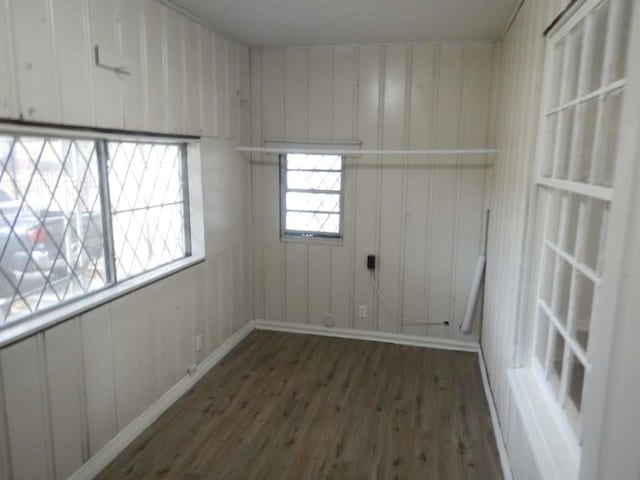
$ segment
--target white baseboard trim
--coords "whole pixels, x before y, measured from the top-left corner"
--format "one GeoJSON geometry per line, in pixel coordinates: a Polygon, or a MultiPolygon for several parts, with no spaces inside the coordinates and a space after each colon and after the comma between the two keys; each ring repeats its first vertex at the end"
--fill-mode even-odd
{"type": "Polygon", "coordinates": [[[484,390],[490,413],[500,461],[503,474],[504,480],[513,480],[513,476],[504,439],[504,437],[499,420],[493,394],[490,385],[483,353],[481,348],[479,348],[478,353],[479,363],[484,390]]]}
{"type": "Polygon", "coordinates": [[[227,339],[196,367],[195,373],[184,377],[129,424],[112,439],[99,451],[80,467],[74,474],[70,476],[68,480],[87,480],[95,477],[119,454],[174,403],[181,397],[199,380],[226,355],[246,337],[254,329],[253,322],[249,321],[235,333],[227,339]]]}
{"type": "Polygon", "coordinates": [[[256,330],[267,330],[294,333],[318,335],[390,343],[413,346],[470,352],[479,352],[479,344],[476,342],[469,342],[431,337],[416,336],[403,334],[374,331],[339,328],[332,328],[316,325],[283,322],[278,321],[255,319],[254,323],[256,330]]]}

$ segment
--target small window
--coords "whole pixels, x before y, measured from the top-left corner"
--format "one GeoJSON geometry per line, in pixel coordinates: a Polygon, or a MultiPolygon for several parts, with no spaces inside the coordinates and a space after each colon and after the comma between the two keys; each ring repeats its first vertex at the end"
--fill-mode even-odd
{"type": "Polygon", "coordinates": [[[46,136],[0,134],[0,327],[113,285],[125,279],[189,255],[188,220],[185,151],[183,143],[117,142],[91,138],[61,138],[46,136]]]}
{"type": "Polygon", "coordinates": [[[281,232],[283,237],[306,237],[343,238],[343,186],[344,160],[342,156],[336,155],[302,154],[286,154],[280,156],[281,212],[281,232]]]}

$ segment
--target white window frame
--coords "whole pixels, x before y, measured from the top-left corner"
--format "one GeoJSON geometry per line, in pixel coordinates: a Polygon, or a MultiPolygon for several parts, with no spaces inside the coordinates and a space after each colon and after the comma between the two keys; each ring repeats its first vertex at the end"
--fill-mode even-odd
{"type": "MultiPolygon", "coordinates": [[[[287,157],[288,153],[284,152],[278,155],[279,181],[280,221],[280,237],[284,240],[317,240],[342,241],[344,234],[344,220],[345,210],[344,206],[345,192],[345,171],[346,157],[343,155],[335,155],[341,157],[341,170],[331,170],[336,173],[340,173],[340,190],[331,191],[304,189],[296,189],[292,190],[288,188],[287,179],[288,168],[287,161],[287,157]],[[337,233],[309,231],[290,230],[286,229],[286,216],[287,212],[286,203],[286,194],[291,191],[336,195],[334,194],[339,194],[339,230],[337,233]]],[[[323,155],[320,153],[309,153],[305,155],[323,155]]],[[[327,213],[325,212],[319,212],[309,211],[309,213],[327,213]]],[[[317,172],[324,172],[322,169],[317,172]]]]}
{"type": "MultiPolygon", "coordinates": [[[[636,99],[640,96],[640,69],[632,63],[632,51],[627,51],[627,79],[618,80],[562,107],[568,106],[615,91],[625,90],[617,145],[615,173],[611,187],[547,178],[541,175],[539,169],[544,160],[546,141],[545,125],[550,93],[550,73],[552,66],[554,41],[566,34],[588,13],[601,4],[602,0],[584,0],[572,6],[561,23],[553,27],[545,45],[544,82],[542,94],[542,106],[538,131],[536,168],[531,202],[533,207],[528,224],[530,232],[527,241],[530,261],[527,275],[523,279],[523,323],[520,337],[525,341],[519,345],[517,354],[522,366],[509,372],[512,391],[523,416],[527,433],[532,437],[532,447],[546,478],[596,478],[597,453],[601,445],[601,438],[609,360],[615,327],[612,321],[598,321],[598,318],[613,318],[622,273],[625,220],[630,210],[631,184],[636,160],[629,150],[638,151],[637,133],[625,127],[624,119],[638,117],[638,106],[631,106],[628,101],[632,92],[628,88],[631,68],[635,68],[635,82],[633,93],[636,99]],[[606,242],[601,252],[603,268],[597,273],[582,268],[582,273],[592,277],[597,283],[595,295],[597,299],[593,308],[588,350],[585,354],[586,367],[582,398],[581,418],[582,446],[565,413],[554,397],[534,351],[538,322],[533,320],[533,312],[538,309],[538,282],[543,236],[536,228],[535,216],[540,214],[538,194],[540,188],[558,189],[610,202],[606,242]]],[[[629,46],[640,37],[638,30],[639,9],[635,7],[629,40],[629,46]]],[[[572,266],[579,270],[581,266],[574,261],[572,266]]]]}
{"type": "Polygon", "coordinates": [[[167,263],[109,284],[102,288],[53,305],[16,320],[0,326],[0,348],[4,347],[118,298],[188,268],[201,263],[205,260],[204,224],[202,205],[200,146],[198,137],[175,136],[129,133],[77,127],[64,128],[9,122],[0,122],[0,131],[6,135],[65,138],[106,142],[171,143],[182,145],[183,163],[183,178],[185,237],[185,256],[167,263]]]}

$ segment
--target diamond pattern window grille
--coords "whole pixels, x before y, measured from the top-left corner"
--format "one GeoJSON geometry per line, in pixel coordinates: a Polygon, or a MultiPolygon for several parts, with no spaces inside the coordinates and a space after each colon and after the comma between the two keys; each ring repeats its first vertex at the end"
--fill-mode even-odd
{"type": "Polygon", "coordinates": [[[0,327],[111,285],[120,280],[188,255],[188,244],[185,225],[187,204],[183,179],[185,174],[183,150],[180,144],[154,144],[0,134],[0,327]]]}
{"type": "Polygon", "coordinates": [[[342,237],[343,175],[343,157],[334,155],[318,155],[288,154],[281,156],[280,162],[281,176],[282,232],[284,236],[327,237],[342,237]]]}
{"type": "Polygon", "coordinates": [[[118,279],[124,279],[180,258],[186,255],[184,222],[184,211],[185,205],[182,185],[183,171],[182,151],[179,145],[157,144],[143,144],[119,142],[109,142],[107,146],[109,153],[109,179],[115,260],[118,279]]]}

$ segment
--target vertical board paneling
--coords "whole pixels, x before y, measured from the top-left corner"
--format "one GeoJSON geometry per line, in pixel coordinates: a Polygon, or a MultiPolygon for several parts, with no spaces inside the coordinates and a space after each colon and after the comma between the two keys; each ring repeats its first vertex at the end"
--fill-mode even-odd
{"type": "MultiPolygon", "coordinates": [[[[265,260],[264,253],[264,218],[263,201],[264,197],[263,168],[260,154],[255,153],[250,155],[252,164],[251,169],[251,232],[253,273],[252,278],[253,318],[267,318],[265,312],[265,273],[264,264],[265,260]]],[[[250,50],[251,72],[251,145],[262,145],[262,126],[261,91],[262,76],[261,69],[261,52],[257,50],[250,50]]]]}
{"type": "Polygon", "coordinates": [[[11,460],[14,480],[23,480],[52,478],[48,460],[50,448],[47,421],[44,407],[47,400],[43,375],[43,365],[39,364],[44,360],[38,352],[40,337],[35,336],[4,349],[0,353],[0,360],[3,371],[4,391],[11,451],[11,460]]]}
{"type": "Polygon", "coordinates": [[[9,441],[9,432],[5,395],[5,390],[3,377],[2,360],[2,356],[0,353],[0,383],[3,387],[0,391],[0,479],[5,480],[11,479],[12,469],[9,441]]]}
{"type": "MultiPolygon", "coordinates": [[[[285,49],[284,56],[284,137],[294,139],[303,139],[309,136],[309,85],[310,81],[309,68],[309,50],[305,48],[285,49]]],[[[285,302],[286,307],[285,316],[290,321],[298,323],[308,323],[307,285],[308,279],[308,249],[306,245],[293,243],[288,243],[284,245],[285,251],[285,302]]],[[[271,192],[269,198],[273,198],[271,192]]]]}
{"type": "Polygon", "coordinates": [[[203,119],[203,88],[202,81],[203,75],[201,58],[201,43],[200,38],[203,33],[203,28],[197,25],[191,28],[185,28],[184,32],[185,50],[185,72],[197,72],[197,75],[185,75],[186,113],[186,132],[195,132],[197,136],[203,133],[202,123],[203,119]]]}
{"type": "Polygon", "coordinates": [[[185,118],[185,74],[185,61],[184,28],[185,18],[171,10],[164,9],[164,55],[165,59],[164,74],[167,79],[167,85],[165,103],[168,132],[173,133],[184,133],[186,125],[185,118]]]}
{"type": "Polygon", "coordinates": [[[202,30],[200,38],[201,70],[202,79],[201,83],[202,87],[202,130],[204,135],[209,136],[214,136],[216,131],[215,81],[216,77],[214,69],[214,54],[215,50],[214,41],[214,34],[207,30],[202,30]]]}
{"type": "MultiPolygon", "coordinates": [[[[354,128],[356,116],[356,49],[352,47],[335,47],[333,52],[332,117],[332,123],[333,127],[332,138],[341,139],[354,139],[354,128]]],[[[352,262],[352,250],[355,234],[352,228],[347,228],[344,233],[344,246],[331,247],[331,276],[329,280],[331,313],[334,314],[336,326],[346,328],[351,326],[352,314],[353,307],[351,303],[353,295],[352,262]]],[[[347,159],[345,165],[345,191],[344,195],[345,225],[354,225],[354,185],[355,175],[353,159],[347,159]]]]}
{"type": "MultiPolygon", "coordinates": [[[[123,128],[124,119],[122,89],[121,81],[115,72],[95,65],[95,51],[93,67],[94,97],[96,120],[96,126],[110,128],[123,128]]],[[[120,11],[120,1],[89,0],[90,23],[92,46],[96,46],[116,53],[121,51],[119,35],[120,11]]]]}
{"type": "Polygon", "coordinates": [[[239,45],[235,42],[229,41],[227,44],[227,62],[226,66],[227,82],[227,93],[226,91],[228,105],[227,118],[228,125],[225,136],[231,138],[238,138],[239,114],[239,45]]]}
{"type": "MultiPolygon", "coordinates": [[[[367,155],[357,159],[358,166],[355,170],[354,229],[355,234],[354,265],[355,277],[353,311],[354,319],[352,327],[364,329],[373,329],[375,316],[374,303],[374,290],[369,273],[363,267],[366,255],[377,253],[376,207],[378,202],[378,178],[380,173],[376,167],[378,159],[374,156],[367,155]],[[357,311],[358,305],[367,306],[367,318],[359,318],[357,311]]],[[[381,77],[380,72],[380,48],[376,46],[363,46],[358,48],[359,61],[358,84],[358,124],[357,137],[362,143],[362,149],[376,149],[380,147],[378,133],[379,111],[381,107],[380,96],[381,77]]]]}
{"type": "Polygon", "coordinates": [[[115,390],[113,364],[112,335],[110,313],[110,305],[106,305],[82,315],[80,320],[82,335],[85,394],[87,403],[88,430],[90,454],[92,455],[99,451],[115,434],[117,429],[116,418],[115,390]]]}
{"type": "Polygon", "coordinates": [[[16,87],[13,74],[15,67],[13,60],[14,58],[12,28],[12,24],[10,12],[10,0],[3,0],[0,4],[0,8],[3,12],[0,16],[0,65],[4,65],[5,68],[0,69],[0,117],[5,117],[14,118],[18,116],[18,100],[15,93],[16,87]]]}
{"type": "MultiPolygon", "coordinates": [[[[399,282],[402,269],[401,252],[402,239],[404,234],[403,201],[405,189],[403,164],[405,160],[402,156],[386,155],[381,159],[385,165],[381,170],[378,231],[379,241],[379,266],[377,278],[382,298],[378,300],[378,330],[393,332],[398,330],[401,317],[399,282]]],[[[386,46],[384,61],[385,70],[384,77],[383,126],[382,149],[400,149],[404,147],[405,90],[407,63],[407,46],[403,45],[386,46]]]]}
{"type": "Polygon", "coordinates": [[[163,10],[160,4],[154,0],[144,0],[144,48],[143,69],[146,73],[143,91],[145,102],[145,124],[147,129],[154,131],[167,131],[166,100],[165,93],[167,85],[167,73],[164,67],[164,45],[163,10]]]}
{"type": "Polygon", "coordinates": [[[82,358],[80,344],[80,333],[78,319],[57,326],[45,332],[44,336],[46,349],[46,366],[48,382],[50,392],[51,420],[55,460],[55,466],[56,478],[68,478],[83,462],[83,455],[86,448],[85,441],[86,422],[84,416],[85,409],[84,400],[84,386],[81,367],[82,358]]]}
{"type": "Polygon", "coordinates": [[[0,118],[166,133],[219,136],[249,140],[249,59],[247,47],[218,35],[154,0],[3,0],[0,9],[0,98],[0,118]],[[120,58],[128,73],[121,74],[96,64],[96,48],[120,58]],[[243,80],[247,94],[243,100],[240,94],[243,80]]]}
{"type": "Polygon", "coordinates": [[[228,106],[229,102],[228,91],[228,75],[226,71],[228,64],[228,40],[221,36],[215,35],[215,59],[216,83],[217,129],[216,136],[221,137],[227,137],[229,132],[228,113],[228,106]]]}
{"type": "Polygon", "coordinates": [[[51,1],[55,39],[58,79],[59,77],[59,100],[61,108],[61,122],[82,125],[93,125],[95,121],[93,99],[92,71],[93,51],[89,28],[89,16],[88,3],[84,0],[70,0],[62,2],[56,1],[51,1]]]}
{"type": "MultiPolygon", "coordinates": [[[[428,328],[423,325],[412,325],[425,322],[426,317],[427,261],[429,248],[430,194],[432,169],[428,168],[427,157],[408,157],[407,161],[412,173],[408,176],[406,190],[404,255],[403,302],[404,307],[403,316],[406,324],[401,331],[412,334],[426,334],[428,328]]],[[[434,103],[434,87],[436,83],[437,63],[439,47],[433,44],[413,45],[412,53],[411,84],[411,97],[409,117],[409,149],[429,149],[432,141],[434,103]]]]}
{"type": "Polygon", "coordinates": [[[20,116],[26,120],[34,121],[55,122],[59,121],[58,88],[58,82],[53,39],[53,25],[49,7],[49,0],[23,0],[11,2],[12,17],[11,18],[14,43],[16,76],[18,88],[20,111],[20,116]],[[49,81],[43,82],[43,78],[49,81]]]}
{"type": "MultiPolygon", "coordinates": [[[[459,169],[442,167],[447,164],[448,158],[434,155],[434,163],[440,167],[434,168],[431,195],[432,206],[430,210],[433,215],[429,223],[431,244],[429,250],[430,254],[429,261],[430,275],[427,312],[429,322],[439,322],[450,321],[452,312],[451,295],[453,268],[456,252],[454,246],[457,214],[458,184],[459,169]]],[[[460,143],[461,98],[463,87],[463,45],[459,44],[441,45],[439,73],[438,95],[435,100],[437,112],[434,142],[434,148],[456,148],[460,143]]],[[[429,334],[449,336],[454,326],[431,326],[428,330],[429,334]]]]}
{"type": "Polygon", "coordinates": [[[134,295],[127,295],[111,303],[111,313],[115,390],[116,394],[117,430],[120,431],[140,413],[140,404],[139,386],[140,376],[138,362],[137,331],[137,324],[138,313],[141,309],[137,299],[134,295]]]}
{"type": "Polygon", "coordinates": [[[308,98],[309,106],[308,115],[309,123],[308,127],[309,133],[309,137],[313,139],[330,139],[332,135],[332,126],[333,114],[332,110],[333,102],[333,48],[329,47],[317,47],[309,49],[308,77],[309,87],[309,94],[308,98]]]}
{"type": "MultiPolygon", "coordinates": [[[[487,253],[486,280],[482,332],[482,348],[486,359],[487,371],[515,478],[541,478],[521,417],[514,402],[507,374],[507,370],[521,365],[516,356],[516,346],[520,340],[517,336],[517,324],[520,314],[518,289],[521,283],[528,192],[535,152],[535,139],[538,121],[544,38],[541,33],[569,2],[565,0],[545,0],[538,2],[525,2],[494,55],[494,75],[499,78],[498,103],[496,110],[494,132],[488,132],[496,137],[496,146],[499,150],[491,176],[491,214],[487,253]]],[[[467,108],[482,108],[479,104],[474,107],[471,103],[481,101],[468,97],[467,108]]],[[[477,50],[474,55],[491,55],[477,50]]],[[[473,141],[467,135],[465,126],[465,141],[473,141]]]]}
{"type": "MultiPolygon", "coordinates": [[[[263,186],[264,184],[262,204],[264,209],[264,260],[265,318],[270,319],[283,319],[285,314],[284,297],[284,249],[279,239],[279,203],[273,201],[273,192],[278,192],[279,183],[277,157],[265,155],[262,158],[263,186]]],[[[262,123],[262,131],[264,139],[282,138],[284,134],[284,52],[279,49],[269,49],[261,52],[261,73],[262,77],[261,92],[262,118],[270,120],[262,123]]]]}
{"type": "Polygon", "coordinates": [[[120,34],[123,56],[127,59],[130,75],[123,76],[121,81],[122,85],[124,120],[124,128],[143,130],[145,122],[144,105],[144,90],[146,74],[142,60],[142,51],[143,31],[139,28],[142,22],[143,4],[140,0],[133,1],[122,1],[120,5],[121,10],[120,19],[120,34]]]}
{"type": "Polygon", "coordinates": [[[11,346],[0,349],[0,480],[65,478],[113,439],[116,434],[176,383],[196,360],[200,361],[249,319],[247,288],[249,271],[248,232],[249,165],[233,150],[239,137],[249,138],[248,48],[217,35],[153,0],[1,0],[0,13],[0,117],[79,125],[144,130],[161,133],[217,134],[234,135],[234,140],[213,143],[202,139],[202,178],[206,214],[205,221],[206,262],[161,280],[11,346]],[[95,45],[121,56],[131,75],[122,75],[95,65],[95,45]],[[194,333],[205,332],[205,349],[196,353],[194,333]],[[240,119],[240,97],[235,93],[245,88],[244,124],[240,119]],[[222,131],[217,126],[218,105],[223,110],[222,131]],[[232,52],[227,54],[227,43],[233,43],[232,52]],[[219,261],[210,252],[220,252],[219,261]]]}
{"type": "MultiPolygon", "coordinates": [[[[368,155],[346,160],[345,180],[345,228],[343,241],[338,246],[312,242],[281,242],[279,238],[279,182],[276,156],[266,155],[252,168],[254,199],[253,228],[262,239],[254,238],[254,289],[255,317],[298,323],[308,320],[312,324],[370,329],[471,340],[477,337],[477,329],[469,336],[458,331],[475,264],[481,246],[487,168],[481,164],[488,159],[459,158],[460,169],[451,157],[368,155]],[[378,254],[376,276],[388,314],[379,299],[365,264],[366,254],[378,254]],[[451,322],[451,326],[425,326],[425,322],[451,322]],[[359,304],[368,307],[365,319],[357,314],[359,304]]],[[[297,48],[252,49],[252,102],[263,107],[253,119],[253,145],[260,146],[270,139],[338,141],[353,138],[362,142],[362,149],[410,149],[481,147],[488,146],[494,44],[488,43],[422,43],[411,44],[297,48]]]]}
{"type": "Polygon", "coordinates": [[[153,290],[146,288],[138,291],[134,302],[137,307],[133,309],[136,313],[134,318],[136,330],[135,335],[137,347],[138,389],[139,400],[142,407],[149,405],[158,398],[157,356],[156,343],[156,322],[153,308],[148,308],[149,305],[153,305],[156,301],[152,294],[153,290]]]}

